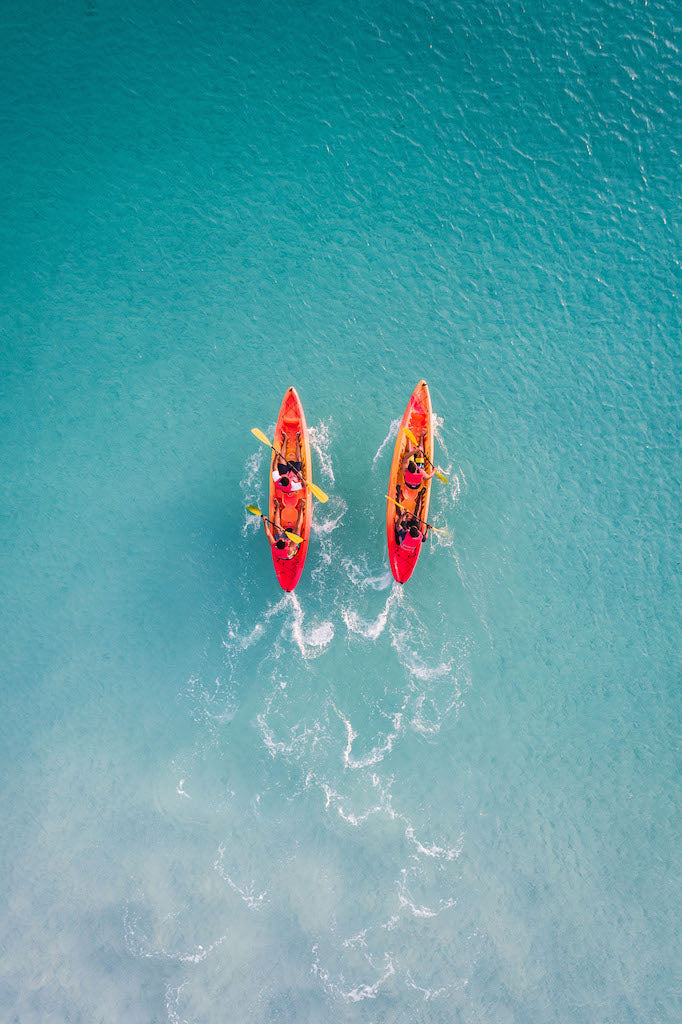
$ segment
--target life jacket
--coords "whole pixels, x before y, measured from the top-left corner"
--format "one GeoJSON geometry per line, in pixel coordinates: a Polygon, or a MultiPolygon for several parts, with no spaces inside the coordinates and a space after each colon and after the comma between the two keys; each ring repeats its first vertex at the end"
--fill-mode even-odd
{"type": "Polygon", "coordinates": [[[276,539],[277,540],[283,539],[285,543],[283,548],[278,548],[276,541],[273,546],[274,555],[277,560],[289,560],[290,542],[283,531],[276,539]]]}
{"type": "Polygon", "coordinates": [[[286,473],[280,474],[278,466],[272,473],[272,477],[278,490],[286,495],[297,493],[303,489],[303,485],[300,480],[293,471],[287,471],[286,473]]]}
{"type": "Polygon", "coordinates": [[[413,459],[408,463],[408,467],[404,474],[404,478],[406,485],[412,489],[415,489],[419,487],[422,481],[422,466],[413,459]],[[415,471],[413,472],[409,469],[413,464],[415,467],[415,471]]]}
{"type": "Polygon", "coordinates": [[[412,537],[408,529],[399,546],[401,550],[409,554],[413,553],[418,549],[422,542],[423,535],[420,531],[416,537],[412,537]]]}

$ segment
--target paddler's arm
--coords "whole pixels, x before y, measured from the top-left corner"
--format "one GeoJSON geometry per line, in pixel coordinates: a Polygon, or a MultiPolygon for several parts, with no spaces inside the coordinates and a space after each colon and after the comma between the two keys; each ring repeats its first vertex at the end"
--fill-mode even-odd
{"type": "MultiPolygon", "coordinates": [[[[426,467],[426,462],[422,467],[422,475],[424,480],[430,480],[435,473],[436,468],[431,462],[431,472],[427,472],[426,467]]],[[[425,449],[427,434],[426,428],[422,431],[421,440],[421,447],[418,449],[423,456],[425,456],[425,449]]]]}
{"type": "Polygon", "coordinates": [[[270,524],[264,517],[263,522],[267,538],[271,545],[274,545],[275,541],[274,533],[270,524]]]}

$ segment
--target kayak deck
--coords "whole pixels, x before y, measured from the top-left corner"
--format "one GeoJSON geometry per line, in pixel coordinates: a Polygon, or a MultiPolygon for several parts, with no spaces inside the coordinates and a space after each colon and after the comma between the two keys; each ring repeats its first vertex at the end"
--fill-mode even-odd
{"type": "MultiPolygon", "coordinates": [[[[274,447],[282,451],[288,460],[294,460],[296,456],[296,434],[301,431],[301,450],[302,474],[307,480],[311,479],[311,458],[307,424],[300,399],[294,387],[288,387],[281,405],[275,432],[274,447]],[[282,430],[286,432],[286,450],[282,446],[282,430]]],[[[295,504],[286,504],[281,513],[282,527],[299,533],[303,540],[293,558],[287,560],[278,558],[274,546],[271,548],[275,572],[282,588],[288,592],[293,591],[302,574],[307,554],[312,520],[312,495],[309,487],[304,486],[303,490],[298,493],[304,504],[304,518],[300,530],[295,530],[299,512],[295,504]]],[[[278,458],[273,451],[270,463],[269,482],[269,519],[274,522],[275,508],[274,501],[276,490],[272,474],[278,458]]]]}
{"type": "MultiPolygon", "coordinates": [[[[423,379],[416,386],[409,401],[401,422],[393,454],[388,493],[391,499],[396,499],[406,508],[414,512],[419,492],[425,490],[419,517],[427,522],[431,485],[431,480],[425,481],[419,490],[411,490],[406,487],[402,469],[402,465],[409,441],[403,429],[408,428],[420,442],[422,433],[426,429],[424,444],[425,454],[429,462],[433,462],[433,431],[431,399],[427,384],[423,379]],[[398,485],[401,497],[397,496],[398,485]]],[[[422,545],[414,552],[407,552],[399,548],[396,537],[395,524],[401,512],[392,500],[387,500],[387,542],[392,573],[397,582],[403,584],[409,579],[417,563],[422,545]]]]}

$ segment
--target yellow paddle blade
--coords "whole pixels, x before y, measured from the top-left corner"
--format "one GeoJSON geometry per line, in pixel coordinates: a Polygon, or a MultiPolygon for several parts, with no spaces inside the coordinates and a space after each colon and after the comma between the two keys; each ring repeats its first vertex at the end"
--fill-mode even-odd
{"type": "Polygon", "coordinates": [[[310,489],[314,496],[323,503],[328,502],[328,496],[318,487],[311,482],[305,481],[305,482],[310,489]]]}
{"type": "MultiPolygon", "coordinates": [[[[404,433],[411,441],[415,445],[421,450],[421,447],[412,431],[408,428],[402,428],[404,433]]],[[[438,468],[434,467],[436,477],[444,483],[449,483],[447,478],[438,468]]],[[[432,467],[433,463],[431,463],[432,467]]]]}
{"type": "Polygon", "coordinates": [[[271,443],[264,433],[257,428],[253,427],[251,431],[258,439],[270,447],[272,447],[271,443]]]}
{"type": "MultiPolygon", "coordinates": [[[[328,502],[328,497],[320,488],[301,477],[303,481],[310,489],[313,494],[323,503],[328,502]]],[[[264,433],[255,427],[251,429],[252,434],[269,447],[274,448],[264,433]]]]}
{"type": "Polygon", "coordinates": [[[246,510],[255,515],[262,516],[262,514],[260,510],[257,506],[253,505],[248,505],[246,510]]]}
{"type": "Polygon", "coordinates": [[[291,531],[285,531],[286,536],[291,540],[298,544],[304,543],[304,539],[291,531]]]}

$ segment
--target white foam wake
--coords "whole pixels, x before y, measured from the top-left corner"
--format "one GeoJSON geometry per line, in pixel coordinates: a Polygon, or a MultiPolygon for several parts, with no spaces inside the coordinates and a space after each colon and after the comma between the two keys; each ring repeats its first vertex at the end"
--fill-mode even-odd
{"type": "MultiPolygon", "coordinates": [[[[354,769],[370,767],[383,760],[386,754],[390,753],[396,740],[404,730],[403,724],[405,700],[401,709],[391,714],[385,714],[393,726],[393,731],[382,736],[381,741],[374,746],[364,757],[356,758],[352,756],[352,745],[357,736],[350,722],[336,706],[332,705],[338,717],[345,725],[347,741],[343,757],[344,763],[349,767],[354,769]]],[[[379,785],[377,780],[374,785],[379,785]]]]}
{"type": "Polygon", "coordinates": [[[377,462],[388,445],[398,437],[398,429],[401,422],[401,417],[399,417],[392,421],[389,428],[389,432],[380,445],[373,459],[372,466],[376,467],[377,462]]]}
{"type": "Polygon", "coordinates": [[[389,596],[384,607],[375,621],[371,621],[363,620],[354,609],[342,609],[342,616],[349,632],[362,636],[367,639],[376,640],[384,630],[387,622],[391,601],[389,596]]]}
{"type": "MultiPolygon", "coordinates": [[[[264,451],[260,449],[248,457],[246,461],[243,474],[239,485],[243,496],[242,500],[244,504],[258,503],[262,485],[262,468],[264,457],[264,451]]],[[[255,532],[260,526],[260,518],[255,516],[248,512],[244,512],[245,517],[242,529],[242,535],[246,535],[248,530],[255,532]]]]}
{"type": "Polygon", "coordinates": [[[361,564],[355,563],[350,559],[346,559],[342,562],[342,566],[352,584],[358,589],[363,591],[367,589],[380,590],[384,590],[391,585],[393,578],[392,573],[388,570],[376,575],[370,575],[365,557],[360,559],[361,564]]]}
{"type": "Polygon", "coordinates": [[[332,495],[327,503],[322,505],[317,504],[312,524],[312,533],[320,545],[317,555],[317,564],[311,574],[316,581],[331,563],[334,553],[334,533],[340,524],[348,508],[347,504],[342,498],[332,495]]]}
{"type": "Polygon", "coordinates": [[[394,583],[391,592],[387,598],[384,607],[375,620],[364,620],[354,608],[343,608],[341,613],[349,633],[355,634],[374,641],[383,633],[389,618],[390,613],[394,605],[403,603],[403,592],[399,585],[394,583]]]}
{"type": "Polygon", "coordinates": [[[242,635],[239,625],[229,622],[227,638],[223,640],[223,645],[230,655],[235,656],[247,649],[261,639],[266,631],[266,625],[274,616],[285,615],[285,621],[280,634],[284,640],[288,638],[294,641],[304,659],[316,656],[330,643],[334,635],[334,626],[330,620],[317,621],[306,627],[304,611],[298,597],[293,593],[285,593],[278,601],[270,605],[260,616],[260,621],[247,633],[242,635]]]}
{"type": "MultiPolygon", "coordinates": [[[[395,969],[389,953],[384,953],[383,965],[380,969],[383,973],[372,983],[363,983],[350,990],[344,990],[341,983],[345,980],[342,975],[339,982],[333,981],[328,970],[320,966],[319,957],[319,947],[315,944],[312,948],[313,960],[311,967],[312,973],[319,978],[327,993],[348,1002],[357,1002],[369,998],[376,998],[380,989],[391,976],[395,974],[395,969]]],[[[372,968],[376,969],[367,956],[368,962],[372,968]]]]}
{"type": "MultiPolygon", "coordinates": [[[[392,779],[383,785],[379,776],[375,771],[371,775],[371,785],[378,798],[378,802],[372,804],[362,811],[356,812],[349,809],[350,798],[340,793],[327,782],[317,777],[314,772],[310,772],[306,778],[306,788],[311,785],[317,786],[324,793],[326,810],[333,809],[340,818],[357,829],[375,815],[384,814],[392,821],[401,822],[404,828],[405,841],[415,850],[411,857],[418,861],[424,858],[437,862],[449,862],[459,858],[463,849],[464,833],[460,834],[454,845],[444,845],[434,842],[423,842],[418,836],[415,828],[404,813],[393,807],[392,779]]],[[[357,737],[348,723],[349,730],[346,751],[347,763],[354,768],[366,767],[360,759],[353,763],[350,756],[353,740],[357,737]]]]}
{"type": "Polygon", "coordinates": [[[456,900],[452,897],[440,900],[437,909],[423,905],[419,905],[415,903],[407,887],[407,870],[403,868],[401,871],[401,880],[398,886],[398,900],[401,907],[407,909],[414,917],[429,918],[433,918],[456,904],[456,900]]]}
{"type": "Polygon", "coordinates": [[[318,457],[320,467],[323,475],[333,484],[335,480],[331,456],[331,425],[332,421],[330,416],[329,420],[323,421],[319,425],[309,427],[309,440],[311,448],[315,451],[318,457]]]}
{"type": "Polygon", "coordinates": [[[218,850],[218,856],[213,866],[219,875],[227,882],[230,887],[243,901],[250,909],[256,909],[261,906],[267,895],[267,889],[257,894],[254,880],[246,887],[242,887],[237,884],[225,870],[224,863],[225,847],[220,843],[218,850]]]}
{"type": "MultiPolygon", "coordinates": [[[[228,939],[227,934],[220,937],[208,946],[198,945],[188,951],[172,952],[162,948],[153,948],[148,936],[139,934],[141,930],[137,916],[131,913],[130,907],[126,906],[124,913],[124,939],[127,950],[133,956],[148,959],[154,959],[172,961],[189,964],[197,964],[203,961],[219,946],[228,939]]],[[[177,912],[167,915],[164,921],[177,916],[177,912]]]]}
{"type": "Polygon", "coordinates": [[[395,630],[392,634],[391,644],[396,651],[400,660],[410,677],[425,681],[441,678],[452,672],[453,666],[453,660],[442,661],[434,665],[429,665],[420,654],[410,643],[411,632],[395,630]]]}
{"type": "Polygon", "coordinates": [[[289,622],[291,636],[298,647],[301,657],[307,660],[311,657],[316,657],[325,649],[334,637],[334,626],[330,620],[317,621],[304,630],[304,613],[300,601],[294,593],[289,593],[283,599],[291,610],[292,616],[289,622]]]}

